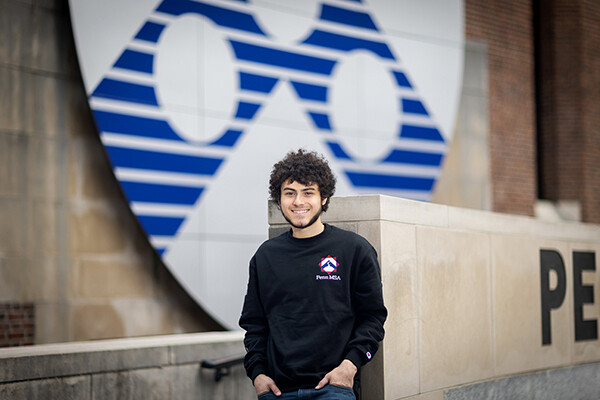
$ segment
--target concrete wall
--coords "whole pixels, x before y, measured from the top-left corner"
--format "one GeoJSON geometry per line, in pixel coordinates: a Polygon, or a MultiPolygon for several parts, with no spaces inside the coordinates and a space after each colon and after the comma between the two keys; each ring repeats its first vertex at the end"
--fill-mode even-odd
{"type": "Polygon", "coordinates": [[[487,47],[485,43],[472,40],[467,40],[465,44],[465,54],[463,78],[463,84],[455,130],[438,180],[434,189],[431,201],[440,204],[484,210],[492,210],[492,189],[489,142],[488,80],[487,75],[487,47]]]}
{"type": "MultiPolygon", "coordinates": [[[[78,67],[66,0],[32,1],[0,0],[0,302],[11,306],[34,305],[35,335],[30,341],[41,343],[215,330],[220,328],[185,292],[170,274],[154,252],[129,207],[112,172],[90,112],[78,67]]],[[[11,317],[0,312],[0,335],[19,335],[4,322],[11,317]]]]}
{"type": "Polygon", "coordinates": [[[156,399],[235,400],[256,399],[255,392],[241,365],[231,367],[229,376],[223,377],[219,383],[214,381],[214,370],[201,369],[200,362],[205,359],[212,360],[243,353],[240,333],[214,333],[192,334],[60,344],[52,344],[0,350],[0,399],[59,399],[63,400],[124,399],[156,399]]]}
{"type": "MultiPolygon", "coordinates": [[[[572,223],[547,223],[528,217],[506,215],[410,201],[382,196],[333,198],[325,220],[365,236],[378,250],[383,274],[384,296],[390,315],[386,325],[386,336],[381,350],[365,371],[365,385],[371,399],[394,399],[407,398],[440,400],[451,390],[463,386],[543,371],[550,385],[566,381],[583,385],[581,390],[594,393],[600,398],[599,380],[575,379],[571,376],[590,373],[597,377],[600,370],[600,343],[596,326],[594,339],[575,340],[574,294],[583,291],[574,287],[572,253],[577,252],[591,253],[597,266],[600,253],[600,226],[572,223]],[[561,254],[566,273],[566,292],[561,305],[551,309],[551,344],[542,345],[542,292],[540,252],[544,248],[561,254]],[[574,368],[592,362],[590,368],[574,368]]],[[[594,296],[583,305],[583,320],[600,320],[600,269],[581,272],[582,284],[594,296]]],[[[271,203],[270,213],[271,235],[287,229],[278,209],[271,203]]],[[[549,290],[556,290],[560,280],[558,274],[550,274],[549,290]]],[[[530,375],[530,383],[538,378],[530,375]]]]}

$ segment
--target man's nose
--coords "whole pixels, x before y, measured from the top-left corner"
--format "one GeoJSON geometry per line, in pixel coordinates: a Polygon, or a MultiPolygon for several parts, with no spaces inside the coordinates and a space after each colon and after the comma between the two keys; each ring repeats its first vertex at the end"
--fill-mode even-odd
{"type": "Polygon", "coordinates": [[[293,204],[295,205],[299,205],[303,204],[303,197],[301,193],[295,194],[293,204]]]}

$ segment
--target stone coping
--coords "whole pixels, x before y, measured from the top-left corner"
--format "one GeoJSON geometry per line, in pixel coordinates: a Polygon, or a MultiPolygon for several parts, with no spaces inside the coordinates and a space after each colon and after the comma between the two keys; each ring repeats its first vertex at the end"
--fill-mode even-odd
{"type": "Polygon", "coordinates": [[[144,368],[148,368],[199,362],[205,359],[220,358],[243,353],[243,332],[238,331],[216,332],[155,336],[81,342],[47,344],[22,347],[0,349],[0,382],[11,382],[64,376],[79,375],[144,368]]]}
{"type": "MultiPolygon", "coordinates": [[[[331,207],[323,216],[323,220],[327,222],[345,222],[384,221],[423,226],[439,227],[444,228],[520,236],[531,236],[554,239],[560,239],[596,242],[600,242],[600,226],[595,224],[572,222],[548,222],[533,217],[462,208],[398,198],[385,195],[360,195],[362,196],[335,197],[331,198],[331,207]]],[[[272,227],[287,224],[274,201],[269,201],[269,223],[272,227]]]]}

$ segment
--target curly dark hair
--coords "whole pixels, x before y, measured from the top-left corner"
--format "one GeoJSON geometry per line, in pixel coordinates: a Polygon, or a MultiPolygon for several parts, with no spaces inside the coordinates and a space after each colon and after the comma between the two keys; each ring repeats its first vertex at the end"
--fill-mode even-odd
{"type": "Polygon", "coordinates": [[[290,179],[298,182],[304,185],[315,184],[317,185],[322,198],[327,198],[326,202],[322,207],[323,211],[327,211],[330,199],[333,195],[335,191],[336,179],[326,159],[315,152],[309,152],[303,149],[295,151],[291,151],[280,161],[273,166],[269,183],[269,191],[271,199],[280,204],[281,192],[281,187],[286,180],[290,179]]]}

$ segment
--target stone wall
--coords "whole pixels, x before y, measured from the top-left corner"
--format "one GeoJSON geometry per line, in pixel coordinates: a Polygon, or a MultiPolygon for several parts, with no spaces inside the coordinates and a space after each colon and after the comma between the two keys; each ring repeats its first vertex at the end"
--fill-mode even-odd
{"type": "Polygon", "coordinates": [[[243,354],[242,335],[238,333],[214,333],[192,334],[60,344],[52,344],[0,350],[0,399],[50,399],[73,400],[99,399],[214,400],[249,400],[257,398],[255,392],[241,365],[234,366],[229,369],[229,374],[216,383],[214,370],[203,369],[200,364],[202,360],[212,360],[243,354]]]}
{"type": "MultiPolygon", "coordinates": [[[[519,385],[543,398],[600,398],[598,379],[587,380],[588,375],[597,376],[600,371],[600,343],[597,323],[600,318],[600,255],[600,226],[576,223],[550,223],[523,216],[516,216],[423,203],[383,196],[334,198],[324,220],[367,237],[378,251],[382,270],[384,297],[389,313],[382,348],[364,370],[364,385],[370,400],[406,398],[440,400],[457,388],[451,398],[508,398],[483,396],[487,391],[507,385],[519,385]],[[568,387],[573,397],[543,397],[543,393],[558,393],[568,387]],[[597,397],[576,397],[580,393],[595,393],[597,397]],[[505,382],[501,378],[524,376],[528,377],[505,382]],[[550,262],[542,261],[542,254],[552,254],[550,262]],[[486,386],[468,387],[482,382],[494,382],[486,386]],[[481,395],[456,397],[470,391],[481,395]],[[538,384],[552,386],[535,389],[538,384]]],[[[278,209],[272,203],[269,214],[272,236],[288,228],[278,209]]]]}
{"type": "MultiPolygon", "coordinates": [[[[39,2],[0,0],[0,147],[0,305],[33,304],[35,312],[33,343],[41,343],[214,330],[221,329],[182,289],[156,255],[129,207],[114,176],[95,127],[83,87],[76,57],[66,0],[58,0],[39,2]]],[[[7,325],[0,320],[0,336],[11,334],[7,325]]]]}

